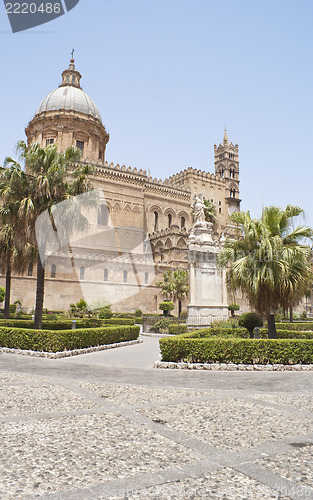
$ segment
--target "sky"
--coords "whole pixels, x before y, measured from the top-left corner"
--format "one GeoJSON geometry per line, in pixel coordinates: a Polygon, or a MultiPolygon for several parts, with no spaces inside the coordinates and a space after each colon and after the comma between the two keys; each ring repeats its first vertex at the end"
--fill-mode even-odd
{"type": "Polygon", "coordinates": [[[1,121],[0,148],[0,165],[7,155],[13,155],[17,141],[25,138],[24,129],[35,113],[42,99],[60,84],[62,71],[68,67],[71,51],[74,47],[76,68],[83,74],[82,87],[96,103],[111,137],[105,157],[108,162],[149,170],[152,176],[163,179],[189,166],[214,173],[213,146],[222,142],[225,125],[230,141],[239,144],[241,209],[250,211],[257,218],[265,205],[278,205],[284,208],[289,203],[305,209],[307,224],[313,225],[312,173],[313,100],[312,27],[313,1],[307,0],[80,0],[77,6],[65,15],[42,26],[13,34],[5,10],[4,3],[0,2],[1,121]]]}

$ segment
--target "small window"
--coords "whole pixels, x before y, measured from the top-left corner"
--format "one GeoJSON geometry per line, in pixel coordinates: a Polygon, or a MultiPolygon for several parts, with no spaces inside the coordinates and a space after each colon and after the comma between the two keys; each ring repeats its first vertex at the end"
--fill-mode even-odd
{"type": "Polygon", "coordinates": [[[71,77],[67,76],[66,81],[68,83],[70,83],[70,78],[71,77]]]}
{"type": "Polygon", "coordinates": [[[220,206],[219,208],[219,214],[223,213],[222,212],[222,210],[220,206]]]}
{"type": "Polygon", "coordinates": [[[181,228],[185,228],[185,226],[186,222],[185,217],[181,217],[181,228]]]}
{"type": "Polygon", "coordinates": [[[168,227],[171,228],[172,222],[172,215],[170,214],[168,214],[168,227]]]}
{"type": "Polygon", "coordinates": [[[145,272],[145,284],[148,284],[149,280],[149,273],[147,272],[145,272]]]}
{"type": "Polygon", "coordinates": [[[102,161],[103,159],[103,151],[99,150],[99,160],[102,161]]]}
{"type": "Polygon", "coordinates": [[[54,263],[51,268],[51,278],[55,278],[56,276],[56,266],[54,263]]]}
{"type": "Polygon", "coordinates": [[[84,151],[84,142],[82,141],[78,141],[77,139],[76,143],[76,147],[82,152],[84,151]]]}
{"type": "Polygon", "coordinates": [[[54,144],[54,140],[53,138],[50,138],[46,139],[46,147],[50,145],[53,145],[54,144]]]}
{"type": "Polygon", "coordinates": [[[73,76],[72,79],[72,84],[75,84],[76,82],[75,76],[73,76]]]}
{"type": "Polygon", "coordinates": [[[158,229],[158,212],[156,211],[154,211],[154,227],[153,231],[156,232],[158,229]]]}
{"type": "Polygon", "coordinates": [[[104,281],[108,281],[108,269],[104,269],[104,281]]]}
{"type": "Polygon", "coordinates": [[[85,271],[84,267],[81,267],[80,270],[80,280],[84,280],[85,276],[85,271]]]}
{"type": "Polygon", "coordinates": [[[29,264],[27,276],[32,277],[33,275],[33,264],[31,264],[33,263],[29,264]]]}
{"type": "Polygon", "coordinates": [[[128,279],[128,275],[127,271],[124,271],[123,275],[123,279],[124,283],[127,283],[128,279]]]}

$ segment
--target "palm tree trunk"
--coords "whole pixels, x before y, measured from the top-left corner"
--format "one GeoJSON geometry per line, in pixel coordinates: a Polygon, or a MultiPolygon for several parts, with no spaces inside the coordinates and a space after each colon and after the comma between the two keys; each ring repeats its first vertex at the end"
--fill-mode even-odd
{"type": "Polygon", "coordinates": [[[38,256],[37,273],[36,299],[35,319],[35,323],[34,325],[35,329],[41,329],[42,327],[43,302],[44,298],[44,289],[45,271],[39,254],[38,256]]]}
{"type": "Polygon", "coordinates": [[[277,338],[277,334],[274,315],[275,314],[271,314],[271,311],[268,315],[268,338],[273,339],[277,338]]]}
{"type": "Polygon", "coordinates": [[[291,305],[290,310],[290,323],[293,323],[293,308],[291,305]]]}
{"type": "Polygon", "coordinates": [[[4,315],[4,319],[9,319],[10,315],[10,303],[11,283],[11,269],[9,259],[8,257],[6,272],[6,277],[5,296],[5,300],[4,315]]]}
{"type": "Polygon", "coordinates": [[[180,319],[182,309],[182,305],[181,300],[178,300],[178,316],[180,319]]]}

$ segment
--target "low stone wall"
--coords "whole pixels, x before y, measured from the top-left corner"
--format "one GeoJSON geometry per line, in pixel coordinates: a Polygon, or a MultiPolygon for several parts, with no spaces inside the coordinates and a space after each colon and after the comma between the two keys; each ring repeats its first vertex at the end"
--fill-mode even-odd
{"type": "Polygon", "coordinates": [[[262,365],[256,364],[244,364],[222,363],[185,363],[181,362],[177,363],[173,362],[168,362],[156,361],[153,368],[170,369],[197,370],[227,371],[313,371],[313,364],[304,365],[298,364],[293,365],[273,364],[262,365]]]}
{"type": "Polygon", "coordinates": [[[106,350],[136,344],[144,342],[140,339],[131,341],[105,345],[73,350],[69,351],[65,351],[53,353],[38,351],[34,351],[17,349],[13,349],[2,347],[0,347],[0,353],[9,354],[17,354],[26,356],[46,358],[52,359],[56,359],[84,354],[106,350]]]}

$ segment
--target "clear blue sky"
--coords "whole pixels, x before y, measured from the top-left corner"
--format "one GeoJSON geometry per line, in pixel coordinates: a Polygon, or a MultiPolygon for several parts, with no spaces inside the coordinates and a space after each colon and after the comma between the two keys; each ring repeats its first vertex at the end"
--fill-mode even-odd
{"type": "Polygon", "coordinates": [[[222,141],[225,124],[231,141],[239,144],[242,210],[250,209],[254,216],[260,215],[263,205],[277,204],[284,207],[288,202],[305,208],[309,223],[313,224],[312,186],[313,88],[313,1],[307,0],[80,0],[78,6],[62,17],[41,27],[17,34],[12,34],[3,3],[0,3],[1,80],[1,113],[0,162],[13,151],[16,141],[24,137],[24,128],[33,116],[42,98],[59,85],[61,72],[68,66],[71,49],[75,48],[76,67],[83,75],[82,85],[101,111],[103,120],[111,135],[106,157],[107,161],[150,170],[153,177],[164,178],[189,166],[213,172],[213,145],[222,141]]]}

